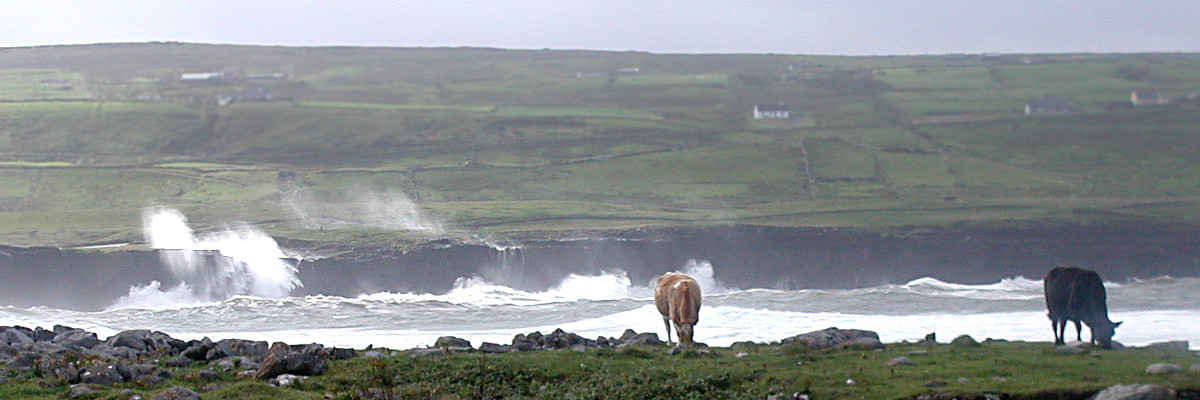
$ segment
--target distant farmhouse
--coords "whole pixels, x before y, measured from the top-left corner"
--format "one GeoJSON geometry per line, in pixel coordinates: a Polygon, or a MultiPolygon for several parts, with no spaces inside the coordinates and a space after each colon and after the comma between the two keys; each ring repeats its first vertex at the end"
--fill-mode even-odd
{"type": "Polygon", "coordinates": [[[1169,104],[1169,99],[1160,96],[1157,91],[1149,90],[1136,90],[1131,92],[1131,103],[1135,106],[1169,104]]]}
{"type": "Polygon", "coordinates": [[[755,104],[753,111],[753,115],[755,119],[790,119],[788,106],[782,102],[777,104],[755,104]]]}
{"type": "Polygon", "coordinates": [[[70,80],[62,79],[43,79],[35,82],[35,86],[53,88],[63,90],[68,90],[72,89],[73,85],[70,80]]]}
{"type": "Polygon", "coordinates": [[[1045,97],[1031,100],[1025,104],[1024,113],[1027,114],[1067,114],[1071,113],[1071,108],[1067,101],[1063,99],[1055,97],[1045,97]]]}
{"type": "Polygon", "coordinates": [[[255,90],[250,91],[246,90],[238,90],[220,95],[218,97],[218,105],[223,106],[238,102],[246,102],[250,101],[261,102],[268,102],[272,100],[270,93],[259,88],[255,90]]]}
{"type": "Polygon", "coordinates": [[[249,84],[275,84],[284,83],[288,80],[285,73],[272,72],[270,73],[254,73],[246,74],[242,81],[249,84]]]}
{"type": "Polygon", "coordinates": [[[200,73],[183,73],[180,77],[180,82],[185,83],[213,83],[218,82],[226,75],[222,72],[202,72],[200,73]]]}

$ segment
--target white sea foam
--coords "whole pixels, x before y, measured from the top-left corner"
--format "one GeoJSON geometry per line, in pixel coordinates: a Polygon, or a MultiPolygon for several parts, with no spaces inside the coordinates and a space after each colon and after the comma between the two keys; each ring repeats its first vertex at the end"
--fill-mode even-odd
{"type": "MultiPolygon", "coordinates": [[[[978,340],[989,338],[1009,340],[1046,342],[1053,339],[1044,312],[1035,311],[961,315],[941,314],[882,316],[833,313],[797,313],[719,306],[703,308],[696,329],[696,340],[714,346],[727,346],[737,341],[774,342],[790,336],[832,327],[847,329],[865,329],[877,332],[885,343],[919,340],[929,333],[936,333],[939,341],[946,342],[960,335],[969,335],[978,340]]],[[[214,339],[231,338],[302,343],[319,342],[330,346],[407,348],[430,346],[438,336],[452,335],[466,339],[476,345],[485,342],[509,344],[515,334],[537,331],[546,333],[559,328],[590,338],[619,336],[625,329],[655,333],[665,339],[662,321],[652,303],[638,308],[594,318],[512,328],[494,328],[484,324],[464,325],[456,329],[398,329],[367,326],[295,329],[295,325],[267,327],[243,330],[189,330],[186,325],[165,330],[182,339],[209,337],[214,339]]],[[[1114,339],[1127,345],[1138,346],[1170,340],[1188,340],[1195,350],[1200,339],[1200,310],[1156,311],[1116,314],[1113,318],[1130,321],[1119,329],[1114,339]]],[[[1088,340],[1089,334],[1085,326],[1082,339],[1088,340]]]]}
{"type": "MultiPolygon", "coordinates": [[[[49,326],[60,324],[92,330],[104,335],[128,329],[155,329],[182,339],[233,338],[301,343],[317,342],[332,346],[410,348],[430,345],[439,336],[452,335],[479,342],[509,343],[515,334],[562,329],[588,337],[620,335],[625,329],[665,335],[661,318],[653,305],[651,282],[632,282],[625,271],[613,270],[591,275],[571,274],[549,289],[538,291],[519,290],[483,277],[462,277],[444,294],[414,293],[377,293],[351,298],[319,295],[302,297],[264,296],[281,292],[241,293],[214,300],[197,295],[191,280],[170,289],[155,281],[130,289],[130,294],[104,312],[90,313],[44,308],[0,308],[0,325],[49,326]]],[[[973,285],[923,278],[903,284],[844,290],[779,290],[730,288],[717,280],[716,267],[705,261],[690,261],[679,268],[697,279],[705,294],[695,340],[722,347],[737,341],[773,342],[797,334],[831,327],[865,329],[878,332],[884,342],[919,339],[933,332],[944,342],[964,333],[980,340],[988,338],[1045,342],[1052,338],[1041,297],[1041,282],[1018,276],[989,284],[973,285]]],[[[1112,320],[1124,322],[1114,339],[1130,346],[1169,340],[1188,340],[1195,349],[1200,343],[1200,278],[1160,278],[1108,286],[1112,320]]],[[[171,218],[149,218],[147,225],[155,227],[147,237],[155,246],[194,253],[168,253],[170,257],[203,259],[215,251],[231,259],[258,260],[249,255],[220,249],[214,236],[196,237],[180,214],[171,218]]],[[[179,264],[180,277],[216,268],[209,264],[179,264]]],[[[249,235],[224,235],[269,250],[278,247],[272,242],[257,242],[249,235]]],[[[263,278],[264,282],[285,286],[290,280],[263,278]]],[[[254,271],[223,269],[254,276],[254,271]]]]}

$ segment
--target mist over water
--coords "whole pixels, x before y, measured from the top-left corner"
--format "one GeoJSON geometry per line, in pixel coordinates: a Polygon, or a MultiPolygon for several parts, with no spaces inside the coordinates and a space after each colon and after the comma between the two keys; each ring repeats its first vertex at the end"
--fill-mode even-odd
{"type": "Polygon", "coordinates": [[[393,189],[380,191],[361,186],[355,187],[344,193],[320,195],[297,185],[289,189],[283,199],[283,203],[307,229],[337,228],[350,226],[369,227],[391,230],[420,231],[437,234],[444,231],[443,224],[439,219],[420,210],[416,203],[402,191],[393,189]]]}
{"type": "Polygon", "coordinates": [[[297,272],[275,240],[259,230],[245,224],[198,236],[187,223],[187,217],[177,210],[166,208],[149,208],[143,211],[143,232],[148,243],[158,251],[163,266],[180,284],[164,289],[161,282],[153,281],[143,286],[131,287],[128,295],[121,298],[109,308],[141,308],[174,307],[184,304],[194,304],[226,300],[235,296],[244,295],[275,299],[287,297],[292,290],[302,285],[297,272]]]}

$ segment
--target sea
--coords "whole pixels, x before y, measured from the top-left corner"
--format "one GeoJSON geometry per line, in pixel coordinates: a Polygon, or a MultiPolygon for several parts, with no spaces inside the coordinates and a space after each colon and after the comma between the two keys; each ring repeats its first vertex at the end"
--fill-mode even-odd
{"type": "MultiPolygon", "coordinates": [[[[63,325],[95,332],[103,338],[124,330],[145,329],[160,331],[180,339],[243,339],[356,348],[377,347],[400,349],[431,346],[439,336],[458,336],[477,346],[485,342],[508,344],[516,334],[563,330],[591,338],[620,336],[626,329],[667,334],[653,302],[652,281],[632,281],[624,270],[614,269],[591,275],[569,275],[547,290],[523,291],[477,276],[462,276],[440,293],[381,292],[347,296],[318,295],[292,296],[291,291],[303,285],[287,252],[265,233],[247,227],[204,235],[194,233],[178,210],[148,209],[143,218],[148,243],[159,249],[162,262],[181,282],[169,287],[155,281],[130,286],[128,293],[101,311],[81,311],[42,306],[21,307],[0,304],[0,326],[49,327],[63,325]],[[226,255],[216,260],[201,253],[214,251],[226,255]]],[[[1033,277],[1015,276],[984,284],[964,284],[929,278],[861,288],[785,290],[730,286],[715,278],[722,267],[698,258],[678,266],[678,271],[694,276],[702,287],[703,299],[694,340],[713,346],[727,346],[740,341],[768,343],[799,334],[832,327],[875,331],[883,342],[917,341],[932,333],[943,343],[963,334],[978,339],[1050,342],[1053,338],[1042,295],[1042,281],[1033,277]]],[[[1183,339],[1194,350],[1200,348],[1200,277],[1165,277],[1105,283],[1111,320],[1123,322],[1113,339],[1129,347],[1183,339]]],[[[1083,341],[1091,336],[1084,326],[1083,341]]]]}

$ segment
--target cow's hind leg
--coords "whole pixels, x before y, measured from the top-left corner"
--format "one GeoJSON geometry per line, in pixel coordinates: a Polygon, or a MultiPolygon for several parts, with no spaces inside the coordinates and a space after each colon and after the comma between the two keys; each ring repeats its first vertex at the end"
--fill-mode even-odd
{"type": "Polygon", "coordinates": [[[1054,344],[1059,345],[1064,344],[1064,339],[1063,337],[1065,332],[1066,321],[1060,321],[1051,317],[1052,331],[1055,338],[1054,344]]]}
{"type": "Polygon", "coordinates": [[[1082,341],[1081,335],[1082,327],[1081,321],[1076,320],[1074,322],[1077,332],[1077,341],[1082,341]]]}
{"type": "Polygon", "coordinates": [[[664,326],[665,324],[667,334],[666,337],[666,342],[671,345],[671,321],[669,317],[667,316],[663,316],[664,326]]]}

